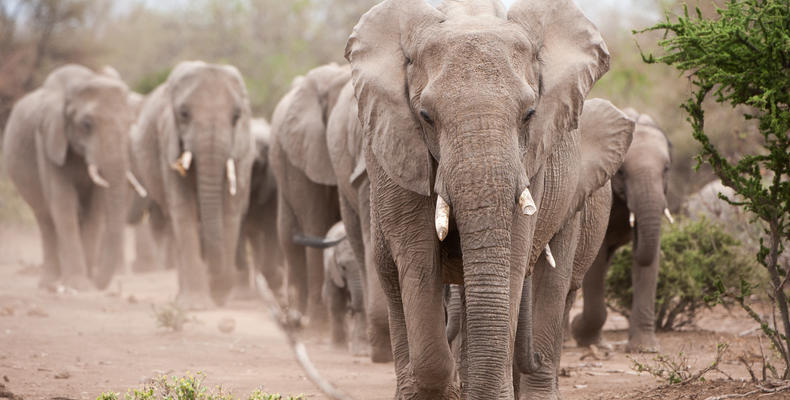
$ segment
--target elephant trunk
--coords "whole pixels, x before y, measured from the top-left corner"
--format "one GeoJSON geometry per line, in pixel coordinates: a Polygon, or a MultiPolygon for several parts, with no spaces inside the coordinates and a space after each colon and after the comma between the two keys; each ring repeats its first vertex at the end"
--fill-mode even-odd
{"type": "Polygon", "coordinates": [[[518,370],[521,374],[531,374],[537,371],[540,367],[540,363],[539,354],[534,351],[532,322],[533,318],[532,299],[532,274],[524,280],[522,290],[521,301],[519,309],[518,325],[515,344],[514,356],[518,370]]]}
{"type": "Polygon", "coordinates": [[[633,246],[634,259],[636,264],[644,267],[651,266],[656,260],[660,243],[660,233],[662,220],[666,202],[662,187],[660,184],[661,180],[649,179],[640,179],[638,183],[630,186],[627,196],[630,210],[634,213],[635,221],[635,228],[633,246]]]}
{"type": "Polygon", "coordinates": [[[448,156],[452,170],[442,176],[447,177],[449,199],[459,232],[462,252],[466,306],[466,330],[465,345],[469,368],[468,384],[464,388],[466,398],[492,398],[501,397],[512,361],[509,357],[511,348],[510,285],[511,226],[516,208],[516,174],[519,164],[518,156],[507,149],[518,147],[504,140],[492,141],[492,136],[501,138],[502,132],[475,132],[462,132],[456,139],[463,142],[454,155],[474,155],[461,161],[448,156]]]}
{"type": "Polygon", "coordinates": [[[101,147],[105,150],[96,156],[99,171],[109,184],[107,188],[96,188],[102,191],[99,207],[103,214],[103,224],[100,237],[98,237],[98,252],[96,262],[92,269],[92,278],[96,286],[102,290],[108,287],[116,271],[124,262],[124,234],[126,219],[127,204],[129,199],[129,188],[126,177],[129,165],[125,142],[118,142],[114,143],[107,143],[101,147]]]}
{"type": "Polygon", "coordinates": [[[201,137],[196,150],[197,185],[200,225],[200,233],[202,256],[208,267],[210,285],[212,297],[217,304],[223,304],[230,287],[231,280],[229,274],[225,251],[224,240],[223,202],[225,187],[225,169],[227,157],[227,151],[222,151],[221,146],[216,143],[215,136],[211,132],[201,137]]]}

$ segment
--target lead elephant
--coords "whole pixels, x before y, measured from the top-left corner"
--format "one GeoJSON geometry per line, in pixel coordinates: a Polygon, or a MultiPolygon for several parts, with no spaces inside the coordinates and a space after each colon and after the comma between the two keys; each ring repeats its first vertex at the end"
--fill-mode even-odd
{"type": "Polygon", "coordinates": [[[252,270],[263,274],[272,290],[277,291],[283,286],[283,257],[279,245],[277,234],[277,186],[273,171],[268,160],[271,137],[270,127],[267,121],[261,118],[256,118],[251,121],[251,131],[255,141],[255,158],[252,169],[249,205],[244,215],[236,260],[236,264],[240,286],[251,288],[253,281],[249,279],[250,275],[245,243],[249,243],[252,252],[254,268],[252,270]]]}
{"type": "Polygon", "coordinates": [[[249,202],[250,178],[254,155],[254,143],[250,131],[250,111],[247,93],[242,76],[235,67],[195,62],[182,62],[174,68],[166,81],[154,90],[145,101],[132,139],[133,159],[144,187],[149,191],[151,224],[159,232],[158,237],[171,237],[176,248],[179,291],[176,301],[186,308],[199,309],[210,307],[212,302],[222,306],[234,282],[235,258],[242,216],[249,202]]]}
{"type": "Polygon", "coordinates": [[[373,362],[392,362],[392,352],[389,331],[387,304],[374,264],[372,246],[370,240],[370,182],[367,174],[365,162],[362,126],[358,117],[358,109],[351,82],[348,82],[340,93],[337,104],[330,116],[327,126],[327,138],[329,153],[337,182],[341,214],[350,245],[359,265],[365,266],[361,271],[363,280],[365,323],[371,347],[370,355],[373,362]]]}
{"type": "Polygon", "coordinates": [[[666,136],[651,117],[626,108],[626,113],[637,122],[633,142],[622,165],[612,180],[613,201],[605,239],[583,283],[584,303],[583,312],[575,317],[570,329],[577,343],[582,346],[602,344],[601,332],[607,316],[604,294],[604,284],[614,251],[633,240],[634,252],[632,273],[633,291],[633,302],[629,320],[629,335],[626,350],[630,352],[658,352],[659,344],[655,336],[655,307],[659,260],[661,222],[664,217],[673,220],[667,208],[666,193],[668,184],[667,175],[671,163],[670,144],[666,136]]]}
{"type": "Polygon", "coordinates": [[[61,285],[78,290],[87,290],[93,287],[106,288],[123,259],[124,217],[129,175],[128,132],[134,120],[132,108],[128,102],[128,89],[122,81],[109,75],[96,73],[79,65],[68,65],[52,71],[41,87],[19,100],[14,106],[5,129],[3,147],[5,168],[20,194],[33,210],[41,236],[43,251],[43,267],[39,287],[51,289],[61,285]]]}
{"type": "Polygon", "coordinates": [[[312,69],[305,77],[296,79],[291,89],[278,104],[273,114],[271,127],[272,137],[269,159],[278,186],[278,236],[287,267],[287,279],[290,289],[289,300],[301,313],[306,313],[313,327],[320,329],[327,321],[325,309],[321,301],[321,288],[323,284],[323,267],[321,250],[298,245],[292,240],[295,235],[323,236],[340,218],[336,182],[327,148],[326,131],[327,120],[335,105],[341,89],[349,79],[350,73],[348,67],[331,64],[312,69]]]}
{"type": "MultiPolygon", "coordinates": [[[[422,0],[387,0],[372,8],[355,27],[346,48],[366,144],[365,159],[371,187],[371,231],[375,263],[387,300],[399,399],[435,399],[463,397],[469,399],[513,399],[513,357],[522,288],[532,264],[551,240],[558,266],[536,275],[555,298],[536,298],[535,311],[544,302],[553,302],[567,289],[577,242],[575,231],[583,203],[609,180],[621,163],[631,139],[631,131],[602,131],[600,137],[581,137],[577,127],[587,93],[594,82],[608,69],[609,55],[600,34],[571,1],[517,1],[506,15],[503,4],[486,0],[462,2],[446,1],[435,9],[422,0]],[[455,370],[445,333],[443,283],[463,284],[465,293],[464,344],[461,348],[461,389],[453,382],[455,370]]],[[[544,389],[540,397],[556,398],[556,343],[551,338],[534,344],[546,360],[530,385],[544,389]]],[[[545,321],[561,321],[566,304],[562,295],[559,308],[545,321]]],[[[551,331],[535,325],[539,336],[551,331]]]]}

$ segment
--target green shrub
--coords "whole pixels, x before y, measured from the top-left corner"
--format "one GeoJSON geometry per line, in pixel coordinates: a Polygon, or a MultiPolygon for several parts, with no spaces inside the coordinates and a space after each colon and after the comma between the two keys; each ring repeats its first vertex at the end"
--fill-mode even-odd
{"type": "MultiPolygon", "coordinates": [[[[725,287],[737,287],[742,278],[751,277],[756,271],[756,264],[751,257],[744,256],[740,242],[733,238],[718,225],[710,222],[704,218],[698,220],[680,219],[673,225],[665,224],[662,228],[662,236],[659,266],[659,277],[656,296],[656,328],[664,330],[669,330],[687,325],[693,322],[698,310],[707,307],[705,297],[715,293],[717,281],[721,280],[725,287]]],[[[632,258],[632,248],[630,244],[615,252],[606,280],[606,295],[608,306],[628,317],[631,308],[633,293],[631,276],[632,258]]]]}
{"type": "Polygon", "coordinates": [[[165,68],[148,74],[144,76],[135,83],[133,87],[134,91],[144,95],[146,95],[153,91],[157,87],[162,83],[166,81],[171,71],[171,68],[165,68]]]}
{"type": "MultiPolygon", "coordinates": [[[[204,384],[205,374],[198,372],[194,374],[188,372],[185,376],[169,376],[164,375],[154,379],[152,383],[142,388],[131,389],[124,395],[124,400],[233,400],[238,399],[230,392],[224,390],[221,386],[211,390],[204,384]]],[[[279,394],[269,394],[257,389],[244,399],[251,400],[305,400],[304,395],[292,396],[283,396],[279,394]]],[[[120,400],[120,393],[107,392],[99,395],[96,400],[120,400]]]]}

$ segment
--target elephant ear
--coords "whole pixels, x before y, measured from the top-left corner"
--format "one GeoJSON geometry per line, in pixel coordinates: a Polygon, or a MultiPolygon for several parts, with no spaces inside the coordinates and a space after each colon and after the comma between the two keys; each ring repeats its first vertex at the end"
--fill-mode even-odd
{"type": "Polygon", "coordinates": [[[387,0],[374,7],[364,15],[354,29],[346,46],[345,55],[352,67],[352,80],[358,105],[358,116],[377,161],[392,180],[405,189],[427,196],[431,195],[431,178],[432,162],[421,128],[410,107],[407,93],[406,68],[410,61],[405,53],[410,48],[409,41],[414,39],[424,27],[438,23],[445,18],[442,14],[422,0],[387,0]]]}
{"type": "Polygon", "coordinates": [[[601,187],[611,178],[620,167],[631,144],[636,123],[624,113],[607,100],[599,99],[590,99],[585,102],[580,124],[581,152],[581,170],[576,197],[578,206],[589,196],[601,187]]]}
{"type": "Polygon", "coordinates": [[[38,127],[38,132],[43,140],[44,149],[48,159],[55,164],[59,166],[63,166],[66,159],[68,147],[68,140],[66,133],[65,99],[63,94],[57,90],[45,90],[43,94],[38,113],[41,117],[38,127]]]}
{"type": "Polygon", "coordinates": [[[522,26],[531,40],[538,45],[538,58],[541,62],[540,72],[541,82],[540,99],[530,126],[530,133],[526,151],[528,174],[532,178],[551,153],[552,145],[561,137],[576,129],[586,96],[593,85],[609,68],[609,52],[599,32],[593,23],[587,19],[572,0],[520,0],[510,8],[508,19],[522,26]]]}
{"type": "Polygon", "coordinates": [[[290,103],[286,110],[283,121],[279,124],[282,130],[277,137],[291,163],[305,173],[311,181],[326,185],[337,185],[329,153],[326,136],[326,123],[328,118],[326,106],[327,96],[325,85],[318,80],[327,78],[325,72],[316,70],[335,66],[324,66],[311,71],[294,86],[290,94],[290,103]]]}

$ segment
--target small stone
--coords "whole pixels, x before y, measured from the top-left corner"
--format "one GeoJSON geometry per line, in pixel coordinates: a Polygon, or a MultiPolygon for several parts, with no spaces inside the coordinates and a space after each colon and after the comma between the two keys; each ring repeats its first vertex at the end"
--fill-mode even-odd
{"type": "Polygon", "coordinates": [[[54,378],[57,379],[68,379],[72,376],[71,375],[68,371],[62,371],[54,375],[54,378]]]}
{"type": "Polygon", "coordinates": [[[231,318],[224,318],[218,322],[218,328],[220,332],[228,334],[234,331],[235,329],[236,324],[235,319],[231,318]]]}
{"type": "Polygon", "coordinates": [[[128,303],[131,304],[137,304],[138,302],[138,301],[134,295],[129,295],[127,299],[128,303]]]}
{"type": "Polygon", "coordinates": [[[583,389],[587,387],[589,385],[583,384],[578,384],[574,385],[574,388],[577,389],[583,389]]]}

